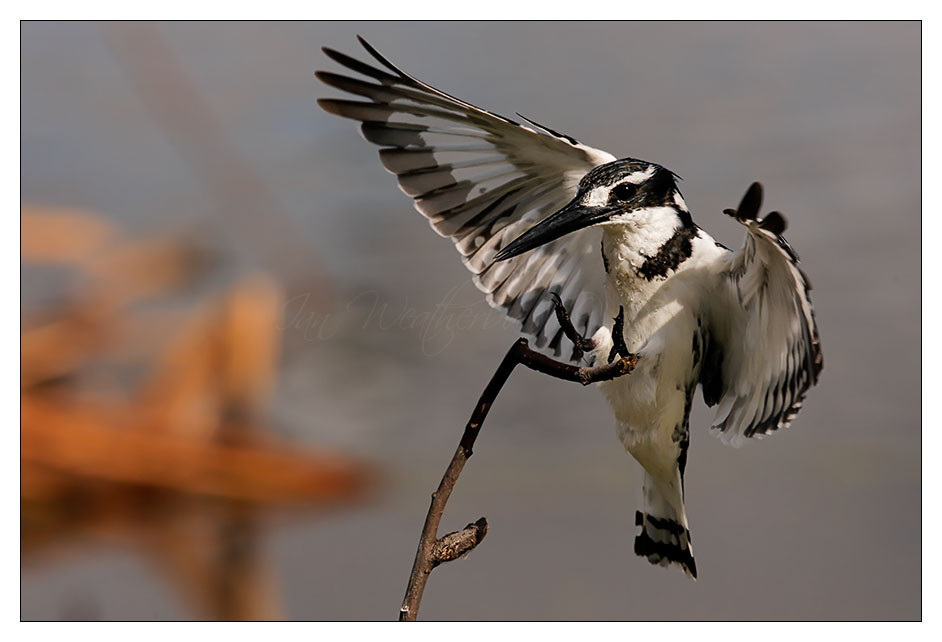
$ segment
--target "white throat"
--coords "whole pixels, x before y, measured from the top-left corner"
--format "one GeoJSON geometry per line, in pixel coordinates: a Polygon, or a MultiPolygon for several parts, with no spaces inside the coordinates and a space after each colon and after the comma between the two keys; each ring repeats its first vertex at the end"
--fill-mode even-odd
{"type": "Polygon", "coordinates": [[[614,217],[603,225],[603,242],[606,248],[620,248],[619,258],[628,262],[638,269],[647,258],[653,255],[684,225],[676,208],[669,206],[649,208],[614,217]]]}

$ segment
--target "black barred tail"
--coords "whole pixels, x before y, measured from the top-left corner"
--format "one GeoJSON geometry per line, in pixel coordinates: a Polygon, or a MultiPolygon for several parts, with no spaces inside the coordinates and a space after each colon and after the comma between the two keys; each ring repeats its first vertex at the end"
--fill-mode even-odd
{"type": "Polygon", "coordinates": [[[650,563],[666,567],[672,564],[679,564],[691,579],[696,579],[697,575],[696,565],[693,554],[689,530],[672,518],[653,516],[637,510],[636,517],[637,532],[634,544],[634,551],[637,555],[647,558],[650,563]]]}

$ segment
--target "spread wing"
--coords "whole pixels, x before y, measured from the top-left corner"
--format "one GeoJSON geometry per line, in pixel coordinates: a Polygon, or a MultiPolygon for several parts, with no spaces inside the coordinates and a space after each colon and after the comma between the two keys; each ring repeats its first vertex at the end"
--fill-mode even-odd
{"type": "Polygon", "coordinates": [[[333,60],[370,80],[321,71],[315,73],[323,83],[367,100],[321,99],[317,103],[330,113],[360,121],[362,134],[368,141],[381,146],[380,159],[386,169],[397,176],[401,191],[414,199],[414,205],[437,233],[452,240],[477,287],[485,293],[489,304],[521,322],[523,332],[534,337],[537,347],[549,346],[559,356],[563,334],[557,322],[550,293],[559,292],[577,330],[590,338],[602,324],[604,312],[604,275],[600,247],[600,231],[589,228],[567,236],[517,258],[493,264],[496,253],[541,220],[573,199],[580,179],[593,167],[615,160],[613,156],[525,119],[540,131],[463,102],[429,86],[399,70],[360,37],[361,44],[384,69],[377,68],[326,47],[323,51],[333,60]]]}
{"type": "Polygon", "coordinates": [[[816,383],[823,364],[817,328],[809,294],[811,284],[798,266],[798,257],[781,235],[786,226],[784,218],[776,211],[757,221],[762,195],[761,185],[754,183],[747,192],[737,210],[725,210],[748,228],[744,245],[737,253],[729,253],[718,291],[712,302],[710,327],[711,343],[701,371],[704,399],[709,406],[718,405],[713,428],[726,443],[739,446],[746,437],[759,437],[788,426],[802,405],[807,390],[816,383]]]}

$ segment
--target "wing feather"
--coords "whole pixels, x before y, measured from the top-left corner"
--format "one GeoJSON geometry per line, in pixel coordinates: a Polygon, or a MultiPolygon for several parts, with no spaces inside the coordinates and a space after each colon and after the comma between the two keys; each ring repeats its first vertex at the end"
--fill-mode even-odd
{"type": "Polygon", "coordinates": [[[707,360],[700,381],[720,382],[719,393],[703,394],[708,405],[718,404],[713,430],[726,443],[739,446],[745,438],[759,437],[788,426],[798,411],[809,388],[817,382],[823,363],[817,327],[810,297],[810,282],[798,266],[798,257],[780,234],[785,228],[785,219],[776,211],[760,220],[757,216],[761,200],[761,186],[756,182],[746,194],[738,210],[726,210],[748,229],[741,250],[727,256],[719,291],[712,306],[710,329],[712,348],[722,358],[707,360]]]}
{"type": "Polygon", "coordinates": [[[326,56],[367,80],[327,71],[316,71],[317,78],[331,87],[366,100],[331,98],[317,100],[327,112],[360,121],[363,138],[381,147],[380,158],[384,167],[398,177],[399,186],[438,234],[452,239],[476,286],[484,292],[489,304],[521,322],[523,331],[535,338],[537,347],[550,347],[557,356],[563,353],[562,332],[555,318],[550,292],[559,292],[578,330],[591,337],[602,323],[604,308],[604,272],[599,251],[599,231],[588,228],[565,237],[522,256],[494,265],[494,255],[525,231],[574,198],[579,181],[589,170],[616,158],[525,118],[535,129],[474,106],[427,85],[396,67],[360,37],[362,46],[383,68],[378,68],[337,51],[325,48],[326,56]]]}

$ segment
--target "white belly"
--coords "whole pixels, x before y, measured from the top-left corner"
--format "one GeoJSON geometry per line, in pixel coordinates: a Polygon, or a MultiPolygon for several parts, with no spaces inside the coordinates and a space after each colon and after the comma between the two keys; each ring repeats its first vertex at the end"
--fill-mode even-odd
{"type": "MultiPolygon", "coordinates": [[[[630,351],[639,355],[638,365],[630,375],[598,384],[616,416],[616,431],[625,448],[654,476],[667,475],[675,460],[673,450],[677,441],[676,431],[684,429],[696,380],[695,374],[702,351],[702,338],[698,320],[700,316],[699,293],[691,279],[682,274],[677,274],[664,281],[649,284],[645,291],[634,296],[624,296],[625,292],[611,292],[609,299],[609,317],[615,317],[619,305],[624,306],[626,318],[624,332],[626,344],[630,351]],[[701,348],[695,351],[694,335],[701,348]]],[[[601,364],[606,360],[612,345],[609,328],[603,328],[594,338],[599,341],[595,354],[601,364]]]]}

